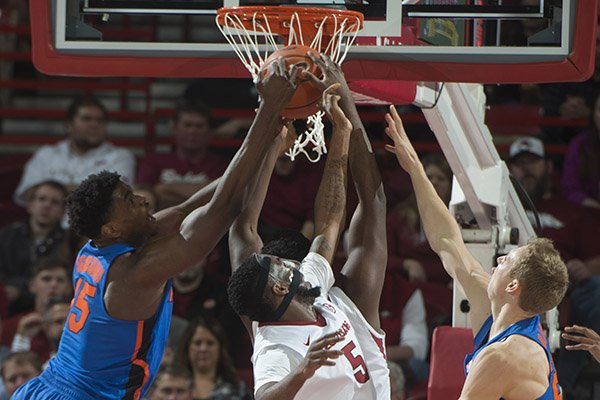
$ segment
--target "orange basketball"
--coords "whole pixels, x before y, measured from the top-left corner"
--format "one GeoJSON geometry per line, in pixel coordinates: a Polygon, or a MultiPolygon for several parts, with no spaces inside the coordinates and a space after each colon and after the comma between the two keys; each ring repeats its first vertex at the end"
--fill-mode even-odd
{"type": "MultiPolygon", "coordinates": [[[[292,119],[303,119],[317,112],[317,103],[321,98],[322,90],[309,80],[302,80],[298,85],[295,93],[287,106],[282,112],[282,116],[292,119]]],[[[319,78],[323,76],[320,69],[307,54],[310,50],[314,54],[318,55],[317,51],[308,46],[296,45],[281,48],[273,53],[267,58],[261,70],[261,74],[268,70],[270,64],[279,57],[283,57],[287,68],[295,64],[301,64],[303,68],[319,78]]]]}

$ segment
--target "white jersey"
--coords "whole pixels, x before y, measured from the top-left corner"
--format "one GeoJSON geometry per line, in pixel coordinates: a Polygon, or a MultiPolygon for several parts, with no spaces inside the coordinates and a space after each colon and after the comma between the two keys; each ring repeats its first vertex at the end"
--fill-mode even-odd
{"type": "Polygon", "coordinates": [[[344,339],[334,345],[333,349],[341,350],[344,354],[335,360],[336,366],[322,366],[316,371],[315,375],[305,382],[295,398],[305,400],[315,399],[342,400],[390,399],[389,371],[387,367],[384,344],[385,334],[377,331],[368,324],[359,310],[340,288],[332,287],[334,280],[330,265],[322,256],[316,253],[309,253],[300,266],[306,280],[314,286],[321,286],[321,295],[316,300],[314,306],[317,312],[317,322],[282,322],[253,324],[254,338],[254,349],[252,360],[254,368],[255,392],[266,383],[281,381],[302,362],[311,343],[326,334],[337,331],[344,339]]]}

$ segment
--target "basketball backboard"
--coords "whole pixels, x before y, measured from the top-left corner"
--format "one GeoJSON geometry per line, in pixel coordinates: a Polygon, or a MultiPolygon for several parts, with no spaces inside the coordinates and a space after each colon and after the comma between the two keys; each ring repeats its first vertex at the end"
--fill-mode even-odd
{"type": "Polygon", "coordinates": [[[214,21],[218,8],[254,5],[291,5],[330,8],[345,8],[362,12],[365,16],[364,26],[350,50],[343,67],[348,79],[509,83],[575,81],[587,79],[593,73],[597,27],[597,0],[373,0],[369,1],[313,0],[279,1],[229,0],[30,0],[34,63],[39,70],[48,74],[93,76],[248,77],[248,73],[218,30],[214,21]],[[170,19],[188,27],[183,38],[160,34],[161,24],[170,19]],[[113,33],[127,23],[131,32],[145,29],[154,34],[115,38],[113,33]]]}

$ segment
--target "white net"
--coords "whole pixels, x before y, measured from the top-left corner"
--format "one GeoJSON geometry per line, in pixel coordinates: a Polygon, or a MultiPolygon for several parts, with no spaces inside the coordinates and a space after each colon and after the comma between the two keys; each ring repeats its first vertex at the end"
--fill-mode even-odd
{"type": "MultiPolygon", "coordinates": [[[[291,13],[288,21],[283,22],[284,26],[289,29],[286,44],[280,44],[277,40],[278,34],[271,29],[268,15],[260,12],[255,12],[250,19],[240,17],[236,12],[228,12],[217,16],[217,26],[256,82],[262,68],[270,54],[282,47],[296,45],[309,46],[319,53],[329,56],[331,60],[340,65],[346,57],[349,49],[352,45],[361,26],[361,20],[357,17],[341,17],[333,13],[329,15],[325,14],[320,22],[304,22],[297,12],[291,13]],[[305,43],[305,36],[316,29],[310,44],[305,43]],[[306,27],[307,23],[316,25],[306,27]]],[[[319,111],[307,118],[307,130],[300,134],[286,154],[293,160],[300,154],[304,154],[311,162],[318,162],[323,154],[327,153],[324,135],[323,112],[319,111]]]]}

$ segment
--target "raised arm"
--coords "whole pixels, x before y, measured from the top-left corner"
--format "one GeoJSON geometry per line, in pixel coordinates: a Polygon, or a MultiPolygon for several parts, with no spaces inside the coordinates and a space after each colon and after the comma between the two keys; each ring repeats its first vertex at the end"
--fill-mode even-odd
{"type": "Polygon", "coordinates": [[[323,94],[322,107],[333,124],[333,135],[329,146],[329,150],[324,171],[315,201],[314,211],[315,223],[315,234],[310,251],[319,253],[331,264],[339,236],[344,220],[346,201],[347,169],[349,144],[352,126],[339,106],[340,95],[335,94],[339,87],[339,83],[326,89],[323,94]]]}
{"type": "Polygon", "coordinates": [[[395,154],[402,168],[410,175],[416,197],[423,228],[430,246],[439,256],[446,270],[462,287],[471,305],[470,316],[473,330],[476,334],[491,311],[491,306],[487,293],[487,287],[490,276],[476,259],[472,257],[465,245],[458,225],[438,195],[426,175],[424,168],[407,136],[400,118],[393,105],[386,117],[387,124],[386,133],[393,141],[393,145],[386,145],[386,150],[395,154]]]}
{"type": "Polygon", "coordinates": [[[167,279],[186,269],[199,259],[203,258],[215,245],[241,211],[247,187],[253,180],[257,168],[265,157],[273,141],[281,129],[281,120],[280,113],[289,101],[295,90],[296,84],[296,68],[291,69],[289,76],[285,69],[284,61],[280,59],[271,65],[270,73],[256,84],[262,100],[254,121],[244,141],[217,185],[215,192],[208,204],[191,212],[182,222],[179,232],[162,240],[157,240],[147,245],[135,255],[135,268],[141,273],[134,275],[138,278],[135,283],[144,286],[162,286],[167,279]]]}
{"type": "Polygon", "coordinates": [[[263,246],[262,240],[258,234],[257,230],[259,217],[268,191],[270,179],[279,155],[285,146],[287,135],[288,127],[283,127],[281,132],[273,142],[260,168],[252,185],[248,186],[244,199],[244,203],[243,210],[234,222],[229,230],[229,247],[231,268],[233,273],[252,253],[260,251],[263,246]]]}

